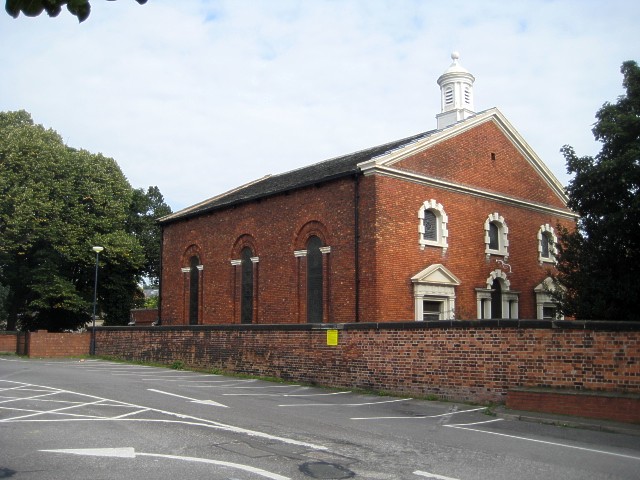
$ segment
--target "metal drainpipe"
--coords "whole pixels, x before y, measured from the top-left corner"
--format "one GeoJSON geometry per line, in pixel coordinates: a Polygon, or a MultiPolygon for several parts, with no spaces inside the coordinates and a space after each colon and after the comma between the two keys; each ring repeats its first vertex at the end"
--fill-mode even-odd
{"type": "Polygon", "coordinates": [[[164,225],[161,224],[160,227],[161,231],[160,240],[160,248],[159,269],[158,276],[159,274],[158,283],[158,316],[157,325],[162,325],[162,288],[163,266],[163,257],[164,235],[164,225]]]}
{"type": "Polygon", "coordinates": [[[359,185],[360,172],[356,172],[354,176],[354,257],[355,279],[355,323],[360,321],[359,311],[360,297],[360,282],[359,259],[359,242],[360,238],[359,225],[359,202],[360,200],[359,185]]]}

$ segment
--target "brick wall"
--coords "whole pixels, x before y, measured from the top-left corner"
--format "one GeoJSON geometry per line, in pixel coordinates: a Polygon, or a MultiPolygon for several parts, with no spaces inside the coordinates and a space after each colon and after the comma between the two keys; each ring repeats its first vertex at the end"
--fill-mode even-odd
{"type": "Polygon", "coordinates": [[[614,392],[590,392],[586,394],[580,391],[562,391],[546,389],[515,389],[508,392],[506,406],[511,409],[518,410],[544,412],[567,415],[574,415],[591,418],[597,418],[630,423],[640,423],[640,395],[622,394],[614,392]]]}
{"type": "Polygon", "coordinates": [[[87,332],[83,333],[50,333],[44,330],[40,330],[35,332],[29,332],[27,341],[28,347],[28,356],[38,358],[54,358],[74,356],[81,356],[89,354],[91,334],[87,332]]]}
{"type": "Polygon", "coordinates": [[[504,402],[508,391],[513,388],[538,387],[640,394],[640,323],[515,321],[497,320],[465,322],[403,322],[379,324],[345,324],[339,332],[339,346],[326,346],[326,331],[307,325],[200,326],[190,327],[102,327],[97,330],[97,355],[116,355],[125,359],[170,363],[179,359],[188,365],[203,368],[216,368],[231,372],[267,376],[338,387],[356,387],[392,391],[412,395],[436,395],[443,399],[483,402],[504,402]]]}
{"type": "Polygon", "coordinates": [[[131,313],[131,320],[138,326],[149,326],[153,323],[158,321],[159,316],[158,309],[132,309],[130,313],[131,313]]]}
{"type": "Polygon", "coordinates": [[[0,352],[4,353],[8,352],[9,353],[16,353],[17,349],[17,332],[0,332],[0,352]]]}

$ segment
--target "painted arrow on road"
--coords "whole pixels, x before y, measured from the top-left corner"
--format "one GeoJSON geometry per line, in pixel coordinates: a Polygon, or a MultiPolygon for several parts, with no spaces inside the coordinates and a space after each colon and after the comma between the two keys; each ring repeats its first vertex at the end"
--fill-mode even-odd
{"type": "Polygon", "coordinates": [[[291,480],[290,478],[261,469],[241,464],[230,462],[202,458],[171,455],[136,452],[134,448],[128,447],[120,448],[103,448],[71,449],[39,450],[42,452],[68,454],[86,456],[91,456],[119,458],[135,458],[143,456],[208,464],[233,468],[256,474],[272,480],[291,480]]]}
{"type": "Polygon", "coordinates": [[[172,393],[154,389],[147,389],[150,391],[175,397],[184,399],[190,401],[191,403],[195,403],[221,407],[227,408],[229,407],[225,405],[211,400],[201,400],[179,395],[172,393]]]}

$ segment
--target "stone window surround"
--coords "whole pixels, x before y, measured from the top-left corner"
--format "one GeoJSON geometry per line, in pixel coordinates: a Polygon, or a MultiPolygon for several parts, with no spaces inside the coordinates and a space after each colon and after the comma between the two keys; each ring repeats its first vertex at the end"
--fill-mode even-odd
{"type": "Polygon", "coordinates": [[[499,269],[492,271],[487,279],[485,288],[476,288],[477,314],[477,319],[490,319],[492,314],[491,309],[491,299],[492,287],[494,280],[498,279],[501,283],[502,289],[502,306],[503,318],[519,319],[519,310],[518,306],[519,298],[519,292],[510,290],[510,282],[507,277],[506,273],[499,269]]]}
{"type": "Polygon", "coordinates": [[[558,240],[553,227],[549,226],[549,224],[545,224],[540,226],[540,228],[537,234],[537,239],[538,259],[540,266],[544,263],[556,263],[556,257],[558,252],[557,248],[557,244],[558,240]],[[551,242],[549,246],[549,256],[545,258],[542,254],[542,244],[544,237],[550,238],[551,242]]]}
{"type": "Polygon", "coordinates": [[[423,302],[426,300],[441,303],[440,316],[439,320],[451,320],[455,319],[455,301],[456,297],[455,288],[460,284],[460,280],[441,264],[434,264],[415,275],[411,280],[413,284],[414,294],[414,308],[416,321],[424,321],[423,302]]]}
{"type": "Polygon", "coordinates": [[[430,246],[442,248],[442,253],[445,254],[448,247],[448,217],[444,210],[443,205],[439,203],[436,200],[432,199],[428,201],[425,201],[418,211],[418,217],[419,221],[418,228],[420,249],[424,250],[426,246],[430,246]],[[437,238],[435,241],[425,239],[424,216],[426,210],[433,212],[436,218],[437,238]]]}
{"type": "Polygon", "coordinates": [[[484,232],[485,254],[487,261],[491,255],[498,255],[503,256],[507,260],[509,255],[508,250],[509,245],[508,234],[508,228],[504,218],[497,212],[488,215],[488,216],[484,223],[484,232]],[[490,239],[489,235],[490,225],[493,223],[498,229],[498,237],[499,245],[497,250],[490,248],[490,239]]]}
{"type": "MultiPolygon", "coordinates": [[[[544,315],[543,312],[545,307],[552,307],[558,310],[558,302],[552,297],[550,292],[555,289],[555,285],[550,277],[546,277],[541,283],[534,288],[535,297],[536,299],[536,319],[544,319],[544,315]]],[[[564,315],[560,315],[558,319],[560,320],[564,319],[564,315]]]]}

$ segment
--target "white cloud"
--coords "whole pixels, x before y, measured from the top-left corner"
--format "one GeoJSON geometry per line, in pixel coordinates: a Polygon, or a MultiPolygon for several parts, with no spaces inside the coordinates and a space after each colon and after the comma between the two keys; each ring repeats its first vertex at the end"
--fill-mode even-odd
{"type": "Polygon", "coordinates": [[[240,1],[154,0],[141,7],[134,0],[94,1],[91,17],[80,25],[64,11],[57,19],[0,17],[0,60],[4,71],[0,78],[0,110],[27,109],[36,121],[57,130],[70,145],[115,157],[134,187],[157,185],[175,210],[269,173],[276,173],[434,128],[440,105],[436,78],[448,67],[450,51],[460,50],[462,64],[476,76],[476,109],[499,107],[564,184],[568,180],[559,148],[571,143],[580,155],[598,153],[590,131],[597,108],[623,93],[619,68],[623,60],[638,59],[639,47],[635,25],[640,6],[627,1],[522,1],[518,2],[432,1],[240,1]]]}

